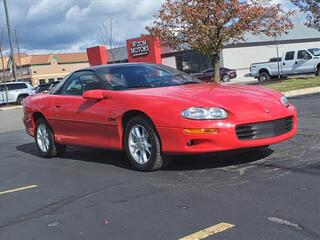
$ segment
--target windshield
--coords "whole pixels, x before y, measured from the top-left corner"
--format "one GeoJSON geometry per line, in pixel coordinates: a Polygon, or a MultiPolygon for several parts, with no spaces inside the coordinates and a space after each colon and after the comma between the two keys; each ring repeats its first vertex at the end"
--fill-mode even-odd
{"type": "Polygon", "coordinates": [[[313,49],[308,49],[309,52],[314,56],[320,56],[320,48],[311,48],[313,49]]]}
{"type": "Polygon", "coordinates": [[[169,67],[162,65],[150,65],[147,64],[143,65],[126,65],[122,66],[108,67],[98,70],[97,73],[100,78],[107,83],[108,86],[115,90],[122,90],[136,88],[149,88],[170,86],[174,86],[186,84],[200,83],[201,81],[185,73],[169,67]]]}

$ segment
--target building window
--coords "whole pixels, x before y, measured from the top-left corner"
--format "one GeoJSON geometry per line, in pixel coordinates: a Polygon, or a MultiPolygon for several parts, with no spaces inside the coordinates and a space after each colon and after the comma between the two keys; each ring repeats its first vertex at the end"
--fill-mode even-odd
{"type": "Polygon", "coordinates": [[[39,84],[44,84],[45,83],[45,79],[39,79],[39,84]]]}
{"type": "Polygon", "coordinates": [[[56,79],[58,80],[59,81],[60,81],[64,78],[60,77],[56,79]]]}
{"type": "Polygon", "coordinates": [[[49,78],[48,81],[49,83],[53,83],[54,82],[54,78],[49,78]]]}
{"type": "Polygon", "coordinates": [[[194,51],[186,51],[179,53],[176,57],[176,59],[177,69],[183,71],[187,73],[197,73],[212,67],[212,61],[210,57],[202,54],[200,54],[194,51]]]}

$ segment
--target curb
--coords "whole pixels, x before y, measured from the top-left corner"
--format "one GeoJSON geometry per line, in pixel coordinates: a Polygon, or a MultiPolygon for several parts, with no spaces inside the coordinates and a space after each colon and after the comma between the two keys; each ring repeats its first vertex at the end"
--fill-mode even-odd
{"type": "Polygon", "coordinates": [[[287,92],[283,92],[283,94],[287,97],[292,97],[311,94],[318,93],[320,93],[320,87],[311,87],[313,88],[308,88],[296,90],[289,91],[287,92]]]}
{"type": "Polygon", "coordinates": [[[11,106],[9,107],[5,107],[1,108],[0,106],[0,111],[12,110],[17,109],[22,109],[22,106],[11,106]]]}

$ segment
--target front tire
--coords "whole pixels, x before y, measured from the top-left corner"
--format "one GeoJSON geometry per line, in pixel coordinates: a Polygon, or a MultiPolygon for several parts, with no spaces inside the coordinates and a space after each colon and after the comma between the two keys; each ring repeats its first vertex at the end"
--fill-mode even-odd
{"type": "Polygon", "coordinates": [[[35,130],[35,139],[37,147],[38,150],[41,157],[48,158],[58,156],[62,156],[65,151],[66,147],[66,146],[59,144],[58,144],[54,141],[54,137],[53,132],[51,128],[45,119],[41,118],[37,120],[35,130]]]}
{"type": "Polygon", "coordinates": [[[149,120],[142,116],[138,116],[129,120],[129,121],[125,128],[124,139],[124,146],[128,157],[131,163],[136,170],[145,172],[157,170],[163,168],[165,168],[168,164],[169,159],[165,157],[162,153],[161,148],[161,144],[160,139],[154,126],[149,120]]]}

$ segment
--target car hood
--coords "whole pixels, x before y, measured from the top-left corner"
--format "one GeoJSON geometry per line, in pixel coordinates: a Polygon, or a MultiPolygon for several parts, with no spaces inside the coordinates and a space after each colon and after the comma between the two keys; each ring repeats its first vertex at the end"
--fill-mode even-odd
{"type": "Polygon", "coordinates": [[[280,100],[282,94],[271,90],[259,87],[244,85],[234,85],[236,84],[225,85],[210,83],[204,83],[200,84],[192,84],[177,86],[137,90],[133,90],[140,96],[151,96],[157,99],[165,99],[171,103],[182,104],[185,108],[190,107],[221,107],[233,114],[238,120],[247,120],[251,118],[256,119],[258,115],[262,120],[270,118],[271,116],[275,118],[283,116],[285,113],[289,114],[287,108],[283,106],[280,100]]]}

